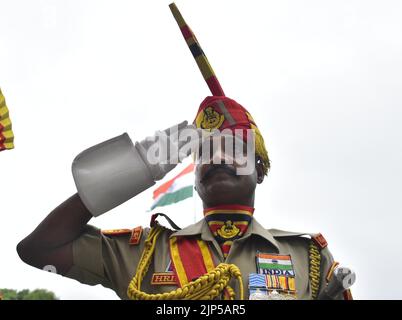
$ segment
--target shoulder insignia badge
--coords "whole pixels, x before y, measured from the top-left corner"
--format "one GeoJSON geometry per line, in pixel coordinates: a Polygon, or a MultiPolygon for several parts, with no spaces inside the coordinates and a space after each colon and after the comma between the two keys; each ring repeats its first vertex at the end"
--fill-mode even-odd
{"type": "Polygon", "coordinates": [[[131,236],[129,240],[129,244],[132,245],[138,245],[141,239],[143,228],[140,226],[137,227],[131,230],[131,236]]]}
{"type": "Polygon", "coordinates": [[[131,233],[131,229],[109,229],[107,230],[103,230],[101,231],[103,235],[110,236],[114,236],[127,234],[131,233]]]}
{"type": "Polygon", "coordinates": [[[328,245],[326,240],[322,234],[320,233],[317,234],[313,236],[312,235],[312,239],[315,243],[320,249],[324,249],[328,245]]]}

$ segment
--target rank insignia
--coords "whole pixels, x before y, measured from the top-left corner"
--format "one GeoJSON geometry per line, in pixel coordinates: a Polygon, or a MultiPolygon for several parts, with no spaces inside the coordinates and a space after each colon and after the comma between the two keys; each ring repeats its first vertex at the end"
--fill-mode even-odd
{"type": "Polygon", "coordinates": [[[162,272],[158,273],[154,273],[152,276],[151,283],[153,285],[177,285],[178,282],[177,281],[176,275],[172,272],[162,272]]]}
{"type": "Polygon", "coordinates": [[[260,274],[264,274],[289,277],[294,277],[295,275],[292,262],[290,255],[269,254],[258,252],[256,255],[257,272],[260,274]]]}
{"type": "Polygon", "coordinates": [[[322,234],[320,233],[318,233],[318,234],[312,237],[312,239],[320,249],[324,249],[328,245],[326,240],[322,234]]]}
{"type": "Polygon", "coordinates": [[[136,245],[140,242],[143,230],[141,226],[132,229],[131,236],[129,240],[129,244],[132,245],[136,245]]]}

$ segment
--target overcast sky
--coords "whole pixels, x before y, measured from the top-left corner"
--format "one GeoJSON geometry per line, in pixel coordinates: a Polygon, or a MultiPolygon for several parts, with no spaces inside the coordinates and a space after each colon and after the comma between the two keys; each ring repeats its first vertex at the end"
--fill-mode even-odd
{"type": "MultiPolygon", "coordinates": [[[[357,299],[402,299],[402,279],[399,275],[401,265],[402,161],[402,81],[402,1],[327,1],[177,0],[177,5],[203,47],[227,95],[245,106],[252,114],[265,138],[272,162],[270,175],[257,189],[255,217],[268,228],[323,233],[336,260],[356,270],[357,280],[352,292],[357,299]]],[[[15,247],[51,210],[76,191],[69,167],[74,157],[85,148],[127,131],[134,141],[186,119],[192,122],[199,104],[209,92],[168,8],[170,1],[96,0],[0,0],[0,86],[6,98],[13,124],[16,149],[0,153],[1,182],[0,205],[0,288],[47,288],[63,299],[117,299],[112,291],[98,286],[92,287],[29,267],[18,259],[15,247]]],[[[152,189],[91,222],[102,228],[130,228],[149,224],[152,189]]],[[[182,227],[193,222],[195,209],[198,218],[202,217],[199,199],[190,199],[164,210],[182,227]]]]}

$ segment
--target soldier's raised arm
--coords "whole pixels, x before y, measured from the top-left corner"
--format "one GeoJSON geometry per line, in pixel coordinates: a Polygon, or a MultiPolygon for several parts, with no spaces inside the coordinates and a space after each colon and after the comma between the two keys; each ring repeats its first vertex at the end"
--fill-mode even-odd
{"type": "Polygon", "coordinates": [[[80,153],[73,162],[72,169],[78,192],[57,207],[37,226],[35,230],[17,245],[17,251],[22,260],[28,264],[41,269],[47,266],[55,267],[57,272],[64,275],[68,272],[73,264],[73,242],[86,232],[94,232],[86,226],[89,220],[106,212],[128,200],[153,185],[175,167],[180,160],[190,154],[191,149],[188,143],[198,137],[199,132],[185,121],[162,131],[158,131],[155,135],[133,144],[128,135],[124,134],[96,145],[80,153]],[[178,159],[171,159],[172,155],[178,159]]]}
{"type": "Polygon", "coordinates": [[[87,223],[92,218],[91,214],[82,202],[78,194],[75,194],[61,204],[56,208],[37,226],[35,230],[17,245],[17,251],[21,259],[28,264],[41,269],[47,266],[54,266],[57,272],[65,275],[72,265],[72,241],[79,237],[87,223]]]}

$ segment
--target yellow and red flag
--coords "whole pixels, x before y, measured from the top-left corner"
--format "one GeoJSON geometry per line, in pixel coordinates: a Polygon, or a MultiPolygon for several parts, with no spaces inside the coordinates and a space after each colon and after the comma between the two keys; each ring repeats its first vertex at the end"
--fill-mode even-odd
{"type": "Polygon", "coordinates": [[[8,149],[13,149],[14,147],[14,135],[12,129],[12,125],[11,121],[9,117],[9,111],[6,104],[5,99],[0,88],[0,151],[2,151],[8,149]]]}

